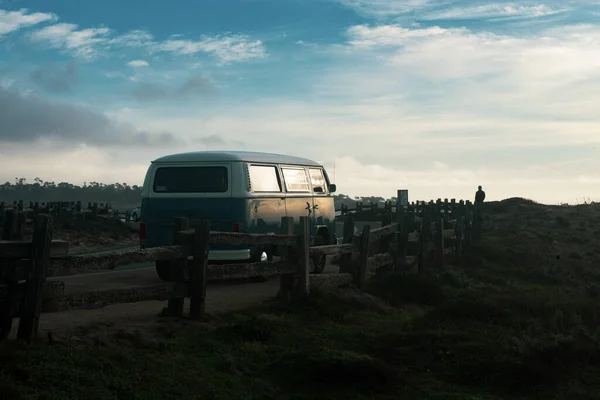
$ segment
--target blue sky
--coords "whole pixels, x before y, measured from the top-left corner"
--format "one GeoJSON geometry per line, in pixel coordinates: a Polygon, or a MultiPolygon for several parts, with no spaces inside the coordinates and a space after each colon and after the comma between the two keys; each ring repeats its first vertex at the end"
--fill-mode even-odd
{"type": "Polygon", "coordinates": [[[158,1],[42,1],[0,0],[0,180],[13,180],[15,176],[77,182],[92,181],[141,183],[148,161],[163,154],[192,150],[233,149],[287,153],[319,160],[333,173],[341,193],[392,196],[398,188],[408,188],[414,200],[444,197],[471,198],[478,183],[484,185],[490,199],[522,196],[549,203],[600,200],[600,117],[600,0],[509,2],[494,1],[362,0],[219,0],[166,2],[158,1]]]}

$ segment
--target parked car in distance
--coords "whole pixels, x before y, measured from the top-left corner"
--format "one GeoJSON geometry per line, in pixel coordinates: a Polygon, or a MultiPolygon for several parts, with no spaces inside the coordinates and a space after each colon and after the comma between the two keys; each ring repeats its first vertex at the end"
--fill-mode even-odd
{"type": "MultiPolygon", "coordinates": [[[[210,220],[212,231],[276,234],[281,232],[281,217],[293,217],[296,231],[301,216],[308,216],[314,246],[336,243],[334,221],[335,215],[333,194],[336,190],[336,185],[331,183],[323,166],[312,160],[291,156],[267,153],[231,151],[206,151],[168,155],[152,161],[147,171],[142,191],[140,231],[140,246],[144,248],[172,245],[174,217],[187,217],[192,222],[201,219],[210,220]]],[[[237,246],[226,244],[211,245],[208,256],[209,261],[238,262],[257,262],[267,260],[279,255],[275,246],[237,246]]],[[[169,262],[156,261],[156,269],[160,278],[165,281],[171,280],[169,262]]],[[[320,256],[313,259],[313,273],[322,273],[327,257],[320,256]]]]}

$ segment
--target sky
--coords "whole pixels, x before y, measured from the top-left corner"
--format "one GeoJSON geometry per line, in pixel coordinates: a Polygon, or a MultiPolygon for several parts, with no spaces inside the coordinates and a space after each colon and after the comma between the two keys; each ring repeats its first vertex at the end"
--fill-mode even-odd
{"type": "Polygon", "coordinates": [[[15,177],[56,181],[141,184],[150,161],[163,155],[188,151],[233,150],[276,152],[321,161],[341,192],[353,196],[395,196],[398,189],[408,189],[410,201],[443,198],[472,199],[478,185],[482,185],[490,201],[521,196],[549,204],[600,201],[600,0],[524,1],[402,0],[180,0],[174,3],[156,0],[100,1],[0,0],[0,181],[14,181],[15,177]]]}

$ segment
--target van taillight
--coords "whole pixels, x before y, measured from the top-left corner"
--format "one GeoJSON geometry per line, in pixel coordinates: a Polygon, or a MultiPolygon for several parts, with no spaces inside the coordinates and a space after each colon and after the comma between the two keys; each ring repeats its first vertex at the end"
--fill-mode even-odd
{"type": "Polygon", "coordinates": [[[232,232],[236,233],[240,232],[240,223],[233,223],[232,226],[232,232]]]}
{"type": "Polygon", "coordinates": [[[139,225],[139,240],[141,241],[145,241],[147,237],[147,226],[146,222],[140,222],[139,225]]]}

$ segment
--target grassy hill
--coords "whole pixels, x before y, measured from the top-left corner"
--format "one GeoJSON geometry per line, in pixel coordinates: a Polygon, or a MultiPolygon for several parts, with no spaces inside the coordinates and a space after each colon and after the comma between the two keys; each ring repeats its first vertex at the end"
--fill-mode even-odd
{"type": "Polygon", "coordinates": [[[142,331],[105,334],[97,328],[82,330],[77,337],[59,342],[41,343],[26,351],[9,343],[0,352],[0,394],[11,399],[295,399],[600,399],[600,204],[567,207],[540,205],[520,198],[485,204],[484,241],[471,251],[462,264],[421,276],[391,275],[373,279],[366,295],[348,289],[327,295],[315,293],[308,301],[286,307],[274,303],[240,314],[213,317],[201,325],[163,320],[142,331]]]}

